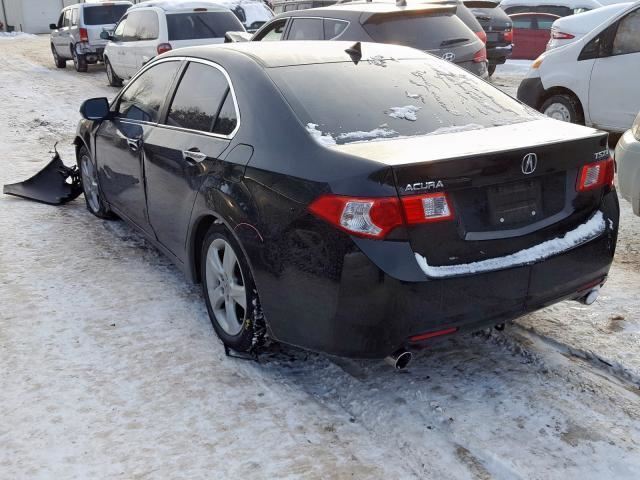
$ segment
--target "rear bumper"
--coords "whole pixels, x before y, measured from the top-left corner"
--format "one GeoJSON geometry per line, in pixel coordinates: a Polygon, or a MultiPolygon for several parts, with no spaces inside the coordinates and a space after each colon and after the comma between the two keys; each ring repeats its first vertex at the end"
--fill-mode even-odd
{"type": "Polygon", "coordinates": [[[487,62],[479,62],[467,61],[465,62],[457,63],[457,65],[467,70],[481,78],[487,78],[488,75],[487,62]]]}
{"type": "Polygon", "coordinates": [[[331,271],[325,279],[291,267],[284,268],[278,279],[257,278],[262,303],[273,336],[278,340],[308,349],[346,357],[381,358],[408,344],[410,336],[456,327],[459,331],[474,330],[505,322],[559,301],[582,296],[588,286],[604,282],[613,258],[617,236],[618,208],[616,192],[605,195],[601,208],[607,225],[603,234],[573,249],[534,264],[477,274],[448,278],[430,279],[421,271],[407,242],[354,240],[356,248],[339,257],[339,271],[331,271]],[[279,292],[287,291],[286,298],[265,286],[265,282],[279,286],[279,292]]]}
{"type": "Polygon", "coordinates": [[[501,64],[505,63],[507,59],[512,55],[513,45],[509,44],[511,45],[499,46],[487,47],[487,57],[490,64],[494,65],[501,64]]]}
{"type": "Polygon", "coordinates": [[[75,45],[76,51],[79,54],[89,55],[93,54],[102,57],[104,51],[105,45],[95,45],[85,42],[80,42],[75,45]]]}
{"type": "Polygon", "coordinates": [[[631,131],[627,131],[619,140],[615,150],[615,158],[618,170],[618,183],[621,196],[625,199],[631,202],[634,213],[640,216],[640,142],[633,137],[631,131]]]}
{"type": "Polygon", "coordinates": [[[545,90],[540,77],[524,78],[517,89],[517,99],[529,106],[535,109],[539,109],[545,94],[545,90]]]}

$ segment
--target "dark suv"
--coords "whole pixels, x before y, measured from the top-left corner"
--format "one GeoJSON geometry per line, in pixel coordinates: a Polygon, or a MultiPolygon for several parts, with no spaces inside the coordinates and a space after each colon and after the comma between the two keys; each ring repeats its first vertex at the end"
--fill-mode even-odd
{"type": "Polygon", "coordinates": [[[476,34],[468,28],[456,14],[456,5],[438,4],[423,4],[407,6],[400,6],[387,2],[350,2],[326,7],[280,13],[261,28],[253,37],[251,41],[308,40],[326,40],[361,41],[398,44],[416,48],[450,61],[481,77],[487,77],[487,62],[485,45],[476,34]]]}
{"type": "Polygon", "coordinates": [[[486,47],[487,51],[489,75],[493,74],[498,64],[504,64],[507,59],[511,56],[513,45],[513,35],[512,22],[508,15],[498,6],[498,3],[487,0],[465,0],[464,3],[471,11],[479,22],[486,33],[486,47]]]}

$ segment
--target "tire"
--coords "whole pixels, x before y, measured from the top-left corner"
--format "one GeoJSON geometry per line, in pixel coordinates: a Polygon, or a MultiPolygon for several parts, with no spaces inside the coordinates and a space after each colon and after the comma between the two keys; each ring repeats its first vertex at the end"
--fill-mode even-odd
{"type": "Polygon", "coordinates": [[[548,98],[541,106],[540,111],[544,114],[552,118],[573,123],[584,124],[584,120],[581,107],[579,101],[573,96],[566,94],[557,94],[548,98]]]}
{"type": "Polygon", "coordinates": [[[77,160],[81,178],[85,201],[88,210],[97,217],[103,219],[113,219],[117,218],[110,210],[103,200],[100,191],[97,175],[96,167],[87,149],[83,145],[78,152],[77,160]]]}
{"type": "Polygon", "coordinates": [[[496,65],[494,64],[489,64],[488,67],[488,76],[490,77],[494,74],[496,69],[496,65]]]}
{"type": "Polygon", "coordinates": [[[75,47],[71,44],[71,50],[73,62],[74,62],[74,66],[77,72],[87,72],[88,66],[85,55],[81,54],[77,54],[75,47]]]}
{"type": "Polygon", "coordinates": [[[108,79],[109,85],[113,87],[118,87],[118,88],[122,86],[123,80],[119,78],[115,72],[114,72],[112,67],[107,57],[105,57],[104,60],[106,70],[108,79]]]}
{"type": "Polygon", "coordinates": [[[203,292],[209,316],[215,331],[225,345],[237,352],[246,353],[251,352],[256,346],[256,339],[260,339],[263,332],[262,317],[254,280],[243,252],[236,240],[221,225],[213,225],[206,234],[201,251],[201,267],[203,292]]]}
{"type": "Polygon", "coordinates": [[[56,67],[60,69],[65,68],[66,68],[66,60],[60,57],[59,56],[54,45],[52,43],[51,45],[51,49],[56,67]]]}

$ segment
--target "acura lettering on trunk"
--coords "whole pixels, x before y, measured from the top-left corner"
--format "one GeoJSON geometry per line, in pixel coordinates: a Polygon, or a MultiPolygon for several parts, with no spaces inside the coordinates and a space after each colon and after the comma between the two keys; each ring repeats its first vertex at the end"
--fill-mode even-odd
{"type": "Polygon", "coordinates": [[[606,133],[544,117],[450,62],[408,47],[365,43],[293,41],[284,45],[278,42],[254,42],[185,48],[160,55],[143,67],[109,104],[104,98],[85,101],[75,144],[88,211],[102,218],[122,217],[179,266],[191,281],[201,283],[212,326],[228,348],[248,355],[257,353],[267,338],[308,349],[348,357],[385,357],[393,354],[397,366],[405,366],[410,349],[445,335],[497,325],[562,300],[593,301],[607,277],[616,245],[619,209],[613,181],[614,163],[607,152],[606,133]]]}

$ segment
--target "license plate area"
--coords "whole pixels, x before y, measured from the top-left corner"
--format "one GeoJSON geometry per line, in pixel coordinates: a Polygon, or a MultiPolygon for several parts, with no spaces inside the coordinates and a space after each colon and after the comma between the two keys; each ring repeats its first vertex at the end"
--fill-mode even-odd
{"type": "Polygon", "coordinates": [[[537,180],[529,180],[527,181],[504,185],[495,186],[487,188],[487,196],[488,210],[490,221],[493,226],[502,227],[534,222],[542,218],[542,190],[541,183],[537,180]]]}
{"type": "Polygon", "coordinates": [[[498,32],[491,32],[487,33],[487,41],[490,42],[498,42],[500,39],[500,33],[498,32]]]}

